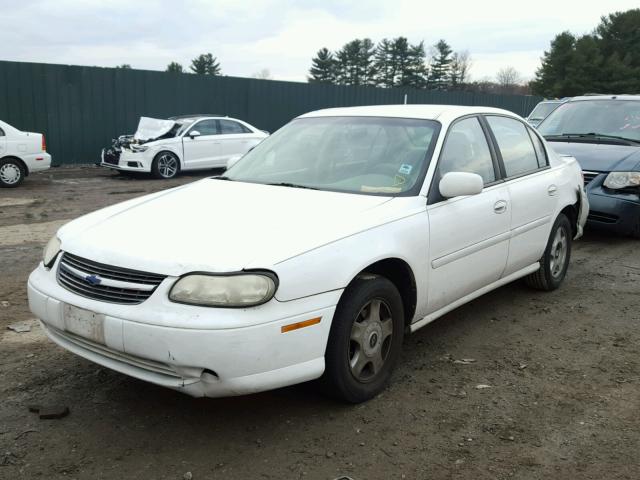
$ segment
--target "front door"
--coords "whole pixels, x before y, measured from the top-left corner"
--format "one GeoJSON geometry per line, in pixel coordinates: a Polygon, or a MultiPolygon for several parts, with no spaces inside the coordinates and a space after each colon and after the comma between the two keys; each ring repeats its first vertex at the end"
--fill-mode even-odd
{"type": "Polygon", "coordinates": [[[485,130],[476,116],[463,118],[452,124],[446,137],[429,196],[428,206],[430,243],[429,254],[428,313],[432,313],[465,296],[500,279],[505,268],[509,249],[510,223],[510,199],[508,190],[499,180],[499,172],[495,156],[490,149],[485,130]],[[476,195],[443,199],[437,186],[443,174],[456,171],[476,173],[483,177],[485,189],[476,195]]]}
{"type": "Polygon", "coordinates": [[[216,121],[212,119],[206,119],[198,122],[191,126],[187,132],[183,135],[184,169],[212,168],[216,166],[220,156],[220,143],[216,121]],[[198,136],[190,136],[194,132],[199,132],[198,136]]]}

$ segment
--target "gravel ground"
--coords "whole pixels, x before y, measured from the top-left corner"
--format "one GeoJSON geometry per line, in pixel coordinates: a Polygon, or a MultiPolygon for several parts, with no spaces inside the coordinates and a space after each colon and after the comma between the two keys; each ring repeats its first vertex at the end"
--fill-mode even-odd
{"type": "Polygon", "coordinates": [[[26,307],[26,277],[39,261],[43,245],[60,224],[79,215],[135,196],[196,180],[205,174],[185,176],[166,182],[142,178],[128,178],[93,167],[56,169],[29,177],[20,188],[0,190],[0,469],[0,478],[93,479],[329,479],[347,475],[355,479],[640,479],[640,365],[637,352],[640,341],[640,241],[589,232],[577,243],[564,287],[550,294],[533,291],[518,283],[501,288],[453,312],[406,338],[402,360],[390,387],[376,399],[356,407],[339,404],[318,395],[309,384],[250,396],[225,399],[195,399],[112,372],[64,351],[47,340],[26,307]],[[68,405],[71,415],[58,420],[41,420],[27,409],[32,404],[68,405]],[[24,321],[32,331],[17,334],[6,327],[24,321]]]}

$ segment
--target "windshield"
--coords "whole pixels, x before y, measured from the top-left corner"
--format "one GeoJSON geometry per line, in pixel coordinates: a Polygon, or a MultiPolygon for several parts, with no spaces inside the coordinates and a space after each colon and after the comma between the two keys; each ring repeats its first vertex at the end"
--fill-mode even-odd
{"type": "Polygon", "coordinates": [[[532,120],[541,120],[547,117],[552,111],[558,107],[559,103],[553,102],[554,103],[548,102],[540,102],[529,115],[528,118],[532,120]]]}
{"type": "Polygon", "coordinates": [[[266,184],[285,184],[291,187],[302,187],[342,192],[385,195],[418,195],[440,128],[440,123],[430,120],[378,117],[317,117],[296,119],[266,139],[247,154],[227,172],[225,178],[230,180],[266,184]]]}
{"type": "Polygon", "coordinates": [[[612,136],[625,138],[635,141],[640,141],[640,101],[608,100],[586,100],[565,103],[556,109],[538,128],[539,132],[546,137],[573,134],[592,134],[612,136]]]}

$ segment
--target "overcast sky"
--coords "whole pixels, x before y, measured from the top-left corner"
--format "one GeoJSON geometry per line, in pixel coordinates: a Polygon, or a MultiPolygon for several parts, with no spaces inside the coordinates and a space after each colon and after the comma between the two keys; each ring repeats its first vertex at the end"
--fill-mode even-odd
{"type": "Polygon", "coordinates": [[[282,80],[305,81],[311,58],[323,46],[335,51],[352,38],[370,37],[374,42],[386,37],[407,36],[412,43],[424,40],[428,47],[443,38],[456,50],[469,50],[473,61],[472,79],[491,77],[503,66],[513,66],[526,78],[532,78],[544,51],[557,33],[566,30],[579,34],[590,32],[605,14],[638,7],[638,0],[612,0],[597,2],[568,0],[504,1],[500,0],[468,1],[389,0],[351,1],[268,0],[260,1],[225,0],[162,1],[140,0],[0,0],[2,26],[0,30],[1,60],[8,60],[87,65],[114,66],[127,62],[134,68],[163,70],[170,61],[177,61],[187,68],[192,58],[203,52],[210,52],[220,60],[223,74],[235,76],[249,76],[262,69],[269,69],[273,78],[282,80]]]}

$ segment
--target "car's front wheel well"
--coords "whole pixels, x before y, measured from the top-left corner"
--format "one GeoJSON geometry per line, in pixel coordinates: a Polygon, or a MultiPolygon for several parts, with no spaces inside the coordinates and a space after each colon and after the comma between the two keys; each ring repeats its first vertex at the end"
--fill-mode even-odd
{"type": "Polygon", "coordinates": [[[398,258],[390,258],[378,261],[364,268],[356,277],[360,277],[369,274],[373,274],[383,276],[393,283],[398,290],[402,298],[405,316],[404,320],[406,325],[410,324],[416,311],[417,299],[417,290],[415,277],[411,268],[405,261],[398,258]]]}
{"type": "Polygon", "coordinates": [[[21,166],[26,176],[30,175],[29,174],[29,169],[25,162],[21,159],[20,158],[15,156],[10,155],[0,158],[0,161],[7,160],[13,160],[21,166]]]}

